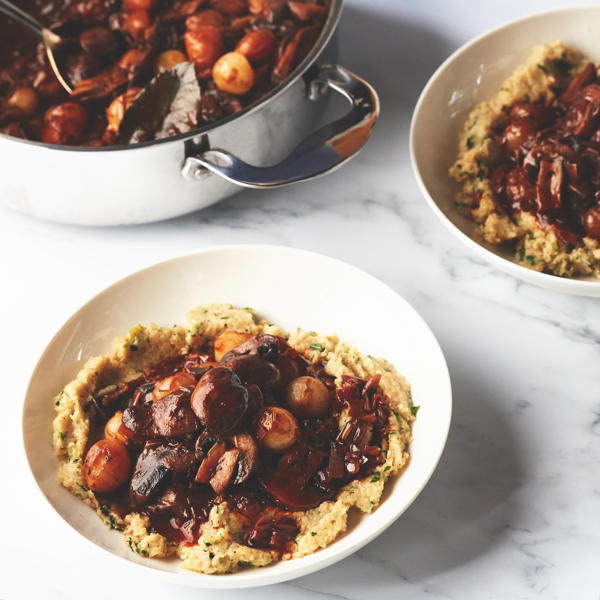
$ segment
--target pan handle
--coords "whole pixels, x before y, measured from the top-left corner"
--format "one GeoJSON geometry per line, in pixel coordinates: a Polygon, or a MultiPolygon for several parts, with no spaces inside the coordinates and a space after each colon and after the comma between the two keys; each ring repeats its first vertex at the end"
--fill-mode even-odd
{"type": "Polygon", "coordinates": [[[319,68],[316,78],[309,83],[308,99],[315,99],[329,88],[339,93],[347,99],[351,107],[349,112],[339,119],[322,127],[308,136],[279,164],[263,167],[250,165],[224,149],[211,149],[186,158],[182,170],[185,177],[197,178],[208,170],[240,186],[251,188],[273,188],[311,179],[334,170],[354,156],[365,144],[378,117],[380,104],[377,94],[370,84],[339,65],[325,65],[319,68]]]}

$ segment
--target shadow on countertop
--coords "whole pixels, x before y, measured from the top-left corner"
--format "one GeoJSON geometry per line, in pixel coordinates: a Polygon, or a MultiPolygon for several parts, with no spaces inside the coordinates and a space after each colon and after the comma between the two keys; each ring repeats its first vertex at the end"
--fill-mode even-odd
{"type": "Polygon", "coordinates": [[[382,14],[348,6],[344,8],[339,27],[340,61],[343,65],[368,80],[377,89],[382,101],[382,118],[388,117],[395,119],[403,115],[407,125],[420,92],[431,75],[455,47],[453,43],[441,37],[438,32],[425,28],[420,24],[399,20],[397,16],[386,17],[382,14]]]}

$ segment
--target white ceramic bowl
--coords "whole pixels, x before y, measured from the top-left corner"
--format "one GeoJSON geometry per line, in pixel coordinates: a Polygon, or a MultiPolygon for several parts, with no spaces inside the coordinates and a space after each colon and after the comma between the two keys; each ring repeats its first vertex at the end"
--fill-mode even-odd
{"type": "Polygon", "coordinates": [[[473,238],[474,223],[458,213],[453,204],[458,185],[446,175],[456,156],[458,135],[468,115],[477,103],[492,98],[506,77],[527,60],[533,46],[558,40],[581,51],[592,60],[600,61],[600,5],[556,10],[531,16],[515,21],[483,34],[460,48],[445,61],[433,75],[422,92],[414,112],[410,136],[410,148],[413,167],[418,182],[427,201],[444,224],[479,255],[501,269],[531,283],[561,292],[590,296],[600,296],[600,280],[567,279],[530,270],[517,264],[511,252],[504,252],[497,247],[481,243],[473,238]]]}
{"type": "Polygon", "coordinates": [[[111,554],[126,560],[141,577],[157,572],[175,583],[210,588],[239,588],[275,583],[310,573],[340,560],[364,545],[393,523],[415,499],[433,473],[444,447],[451,416],[451,388],[446,364],[438,343],[421,317],[395,292],[371,276],[345,263],[310,252],[271,246],[238,246],[211,249],[155,265],[121,280],[89,301],[66,322],[50,342],[34,370],[26,395],[23,418],[25,448],[32,472],[43,494],[59,515],[85,538],[111,554]],[[186,311],[195,305],[210,302],[228,302],[240,306],[252,306],[263,316],[289,330],[299,326],[323,332],[338,332],[341,338],[355,343],[362,352],[387,357],[412,383],[414,403],[421,406],[414,428],[410,462],[404,473],[389,485],[379,508],[369,516],[353,517],[350,529],[329,547],[307,557],[228,575],[204,575],[181,569],[176,561],[145,559],[131,552],[123,542],[122,533],[108,530],[91,510],[56,482],[57,461],[50,447],[51,427],[54,411],[51,399],[77,372],[89,356],[108,352],[113,338],[139,323],[155,322],[164,325],[183,321],[186,311]]]}

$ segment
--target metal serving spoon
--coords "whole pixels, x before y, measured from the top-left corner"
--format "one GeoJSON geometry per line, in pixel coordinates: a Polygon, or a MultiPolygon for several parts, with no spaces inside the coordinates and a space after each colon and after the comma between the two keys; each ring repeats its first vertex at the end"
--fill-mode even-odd
{"type": "Polygon", "coordinates": [[[56,77],[64,89],[71,95],[72,89],[60,72],[54,55],[54,51],[58,45],[62,42],[62,38],[47,28],[43,27],[36,19],[7,0],[0,0],[0,12],[5,14],[11,18],[26,26],[40,36],[43,42],[49,63],[56,77]]]}

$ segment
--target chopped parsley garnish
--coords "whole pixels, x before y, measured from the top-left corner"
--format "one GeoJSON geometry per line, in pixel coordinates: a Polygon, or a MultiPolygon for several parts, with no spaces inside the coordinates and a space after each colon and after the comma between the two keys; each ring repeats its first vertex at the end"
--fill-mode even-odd
{"type": "Polygon", "coordinates": [[[60,440],[64,440],[64,436],[65,437],[63,432],[60,432],[58,433],[60,440]]]}
{"type": "Polygon", "coordinates": [[[526,255],[525,258],[530,265],[534,265],[535,261],[535,258],[531,255],[526,255]]]}
{"type": "Polygon", "coordinates": [[[132,538],[128,536],[128,544],[131,550],[131,551],[143,556],[148,556],[148,551],[144,549],[142,549],[137,545],[134,544],[132,538]]]}
{"type": "Polygon", "coordinates": [[[519,248],[518,253],[518,258],[520,262],[523,262],[525,255],[525,248],[523,245],[519,248]]]}
{"type": "Polygon", "coordinates": [[[316,531],[312,531],[311,534],[311,536],[316,536],[317,534],[317,532],[316,531]]]}
{"type": "Polygon", "coordinates": [[[398,421],[400,418],[400,416],[397,410],[393,409],[392,408],[392,412],[395,416],[398,421]]]}
{"type": "Polygon", "coordinates": [[[386,472],[390,470],[391,469],[391,465],[388,465],[384,468],[384,472],[386,472]]]}
{"type": "Polygon", "coordinates": [[[469,136],[466,141],[466,145],[468,149],[471,149],[473,147],[474,143],[474,136],[469,136]]]}
{"type": "Polygon", "coordinates": [[[129,349],[132,351],[137,351],[138,349],[138,345],[133,343],[129,345],[129,349]]]}
{"type": "Polygon", "coordinates": [[[377,471],[372,474],[372,476],[370,482],[376,482],[380,480],[381,474],[379,471],[377,471]]]}
{"type": "Polygon", "coordinates": [[[548,68],[544,65],[540,63],[536,66],[545,73],[547,74],[549,73],[548,68]]]}
{"type": "Polygon", "coordinates": [[[129,332],[129,337],[133,339],[138,337],[139,333],[143,330],[143,326],[139,323],[136,327],[132,328],[129,332]]]}
{"type": "Polygon", "coordinates": [[[313,350],[320,352],[323,352],[325,349],[323,345],[319,343],[314,343],[310,345],[310,349],[313,350]]]}
{"type": "Polygon", "coordinates": [[[410,409],[413,416],[416,416],[420,408],[420,406],[416,405],[418,406],[411,406],[411,408],[410,409]]]}

